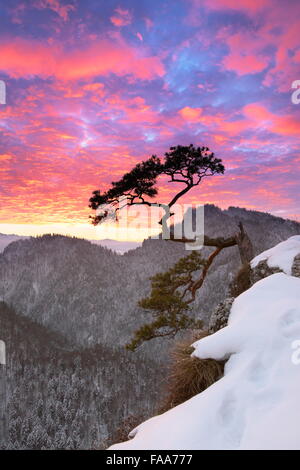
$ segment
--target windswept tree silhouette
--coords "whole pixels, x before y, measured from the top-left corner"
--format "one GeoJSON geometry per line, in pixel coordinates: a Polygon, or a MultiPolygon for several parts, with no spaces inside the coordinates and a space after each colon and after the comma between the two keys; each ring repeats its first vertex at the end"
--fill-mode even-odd
{"type": "MultiPolygon", "coordinates": [[[[208,147],[196,147],[192,145],[171,147],[162,159],[154,155],[147,160],[137,164],[130,172],[124,174],[119,181],[111,183],[111,187],[103,193],[99,190],[94,191],[88,206],[99,213],[90,218],[95,226],[110,218],[116,218],[119,210],[127,206],[144,205],[163,208],[165,215],[157,222],[162,225],[162,232],[168,233],[168,240],[175,242],[192,243],[197,240],[197,235],[193,239],[184,237],[176,238],[174,230],[168,231],[167,221],[173,214],[170,210],[178,200],[202,182],[203,178],[217,174],[224,174],[225,168],[221,159],[215,157],[208,147]],[[173,196],[168,204],[155,201],[158,195],[157,180],[160,175],[166,175],[170,178],[168,183],[183,183],[183,188],[173,196]]],[[[149,296],[138,303],[141,307],[152,313],[154,320],[144,325],[136,331],[131,343],[127,345],[128,349],[134,350],[143,342],[156,337],[169,336],[175,336],[180,330],[200,328],[202,323],[188,316],[189,304],[195,300],[196,293],[202,286],[209,269],[215,258],[224,248],[238,246],[242,263],[247,265],[253,257],[253,249],[252,244],[240,221],[238,231],[230,237],[225,238],[221,237],[212,238],[204,234],[203,245],[215,248],[206,260],[198,250],[179,260],[171,269],[164,273],[160,273],[152,278],[152,289],[149,296]]]]}

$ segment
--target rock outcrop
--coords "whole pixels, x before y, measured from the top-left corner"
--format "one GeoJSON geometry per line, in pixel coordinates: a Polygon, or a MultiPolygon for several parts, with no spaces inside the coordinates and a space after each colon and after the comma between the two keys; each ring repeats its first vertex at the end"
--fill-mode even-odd
{"type": "Polygon", "coordinates": [[[234,297],[229,297],[219,304],[213,312],[210,318],[208,329],[208,331],[210,334],[214,333],[227,325],[228,319],[230,312],[234,299],[234,297]]]}
{"type": "Polygon", "coordinates": [[[250,270],[250,284],[252,285],[259,281],[260,280],[269,276],[273,274],[283,272],[283,270],[278,267],[269,267],[267,260],[263,260],[258,263],[258,265],[250,270]]]}
{"type": "Polygon", "coordinates": [[[208,332],[212,334],[227,325],[228,319],[234,299],[259,281],[272,275],[278,273],[285,273],[300,278],[300,236],[294,236],[266,251],[252,260],[251,265],[244,264],[230,285],[230,292],[231,296],[226,298],[214,309],[209,321],[208,332]],[[290,263],[285,264],[285,266],[278,266],[272,265],[277,258],[280,265],[280,252],[293,249],[293,253],[297,252],[297,246],[299,243],[299,252],[294,256],[290,257],[290,263]],[[269,259],[272,259],[272,264],[270,265],[269,259]]]}
{"type": "Polygon", "coordinates": [[[300,252],[294,259],[294,261],[292,267],[292,275],[296,277],[300,277],[300,252]]]}

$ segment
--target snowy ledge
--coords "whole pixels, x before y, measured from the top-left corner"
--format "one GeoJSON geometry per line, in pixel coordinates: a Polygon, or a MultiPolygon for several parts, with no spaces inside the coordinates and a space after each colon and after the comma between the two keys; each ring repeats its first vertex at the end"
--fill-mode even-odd
{"type": "MultiPolygon", "coordinates": [[[[300,436],[299,432],[300,412],[299,392],[300,382],[300,279],[280,272],[259,281],[234,301],[229,319],[228,326],[194,344],[195,350],[194,355],[200,358],[229,358],[226,364],[224,377],[203,392],[180,405],[143,423],[132,432],[134,438],[126,442],[112,446],[111,449],[129,450],[136,449],[300,449],[300,436]]],[[[291,250],[284,250],[290,261],[292,257],[291,250]]],[[[300,237],[294,237],[292,242],[299,244],[300,237]]],[[[286,267],[291,264],[283,261],[280,265],[286,267]]]]}
{"type": "Polygon", "coordinates": [[[295,257],[300,253],[300,235],[296,235],[291,237],[285,241],[282,242],[270,249],[265,251],[254,258],[251,262],[251,267],[252,269],[258,266],[261,261],[266,261],[269,267],[272,268],[278,267],[279,268],[288,275],[291,275],[293,262],[295,257]]]}

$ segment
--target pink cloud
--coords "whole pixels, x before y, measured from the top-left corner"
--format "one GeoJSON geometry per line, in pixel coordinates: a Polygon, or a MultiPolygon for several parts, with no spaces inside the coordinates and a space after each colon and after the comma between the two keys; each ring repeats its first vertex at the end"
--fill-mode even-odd
{"type": "Polygon", "coordinates": [[[268,122],[272,122],[273,118],[274,119],[275,115],[270,112],[266,107],[259,103],[252,103],[245,106],[244,105],[243,111],[246,117],[250,118],[252,120],[257,121],[257,123],[268,122]]]}
{"type": "Polygon", "coordinates": [[[75,6],[71,4],[67,4],[63,5],[58,1],[60,0],[37,0],[34,4],[35,7],[39,9],[46,9],[46,8],[50,9],[59,15],[64,21],[68,21],[69,14],[70,12],[75,10],[75,6]]]}
{"type": "Polygon", "coordinates": [[[279,91],[285,92],[289,90],[293,81],[298,78],[299,74],[299,62],[300,56],[299,51],[295,53],[295,55],[291,57],[288,53],[289,49],[283,45],[279,45],[275,57],[275,66],[270,69],[266,75],[264,81],[264,85],[269,86],[275,85],[279,91]]]}
{"type": "Polygon", "coordinates": [[[160,114],[151,108],[146,102],[144,98],[137,96],[131,99],[125,99],[115,93],[114,95],[108,95],[104,103],[104,107],[98,114],[103,120],[107,115],[109,116],[113,115],[118,116],[119,122],[124,123],[135,123],[136,125],[140,124],[144,127],[153,127],[159,123],[161,118],[160,114]]]}
{"type": "Polygon", "coordinates": [[[223,65],[225,69],[234,71],[239,75],[258,73],[264,70],[269,65],[269,58],[261,54],[262,40],[258,40],[257,36],[248,32],[241,32],[231,35],[226,30],[220,33],[220,37],[226,42],[229,48],[229,53],[223,60],[223,65]]]}
{"type": "Polygon", "coordinates": [[[274,8],[268,10],[268,13],[261,27],[257,30],[256,47],[257,52],[261,48],[268,46],[272,46],[276,50],[275,57],[275,64],[268,70],[263,83],[265,85],[275,87],[278,91],[283,92],[289,91],[292,81],[298,77],[299,71],[299,67],[297,51],[299,50],[299,26],[300,4],[295,2],[292,8],[287,8],[284,2],[277,2],[274,8]]]}
{"type": "MultiPolygon", "coordinates": [[[[215,142],[223,142],[228,141],[228,139],[237,135],[249,128],[249,122],[245,119],[235,119],[235,115],[225,115],[221,112],[215,112],[211,113],[212,110],[206,109],[205,111],[201,108],[184,107],[178,111],[178,115],[186,122],[193,125],[200,124],[206,128],[208,132],[212,134],[215,142]]],[[[169,121],[175,126],[179,128],[182,127],[182,122],[173,120],[169,121]]]]}
{"type": "Polygon", "coordinates": [[[268,64],[268,60],[254,55],[243,55],[243,53],[234,53],[229,55],[223,60],[223,64],[227,70],[231,70],[235,72],[239,75],[249,74],[253,74],[258,73],[262,71],[266,68],[268,64]]]}
{"type": "Polygon", "coordinates": [[[19,3],[18,5],[11,9],[10,10],[11,19],[12,23],[17,24],[22,24],[23,20],[23,16],[26,9],[26,7],[25,3],[19,3]]]}
{"type": "MultiPolygon", "coordinates": [[[[293,5],[293,13],[291,16],[291,9],[287,8],[283,2],[275,2],[272,8],[265,10],[262,15],[260,25],[254,30],[249,31],[241,30],[237,33],[231,34],[230,28],[223,28],[217,37],[229,46],[229,54],[223,58],[223,64],[226,69],[235,71],[239,75],[261,72],[269,66],[263,81],[263,85],[276,87],[277,91],[284,92],[290,91],[291,82],[299,76],[299,25],[300,3],[293,5]],[[275,49],[275,55],[272,54],[272,62],[266,52],[267,48],[275,49]]],[[[227,4],[227,0],[220,0],[217,4],[227,4]]],[[[236,2],[238,8],[242,2],[236,2]]],[[[260,4],[266,6],[264,2],[260,2],[260,4]]],[[[253,2],[253,8],[257,3],[253,2]]]]}
{"type": "Polygon", "coordinates": [[[149,18],[145,17],[144,19],[146,26],[147,30],[153,29],[152,28],[154,24],[153,21],[149,18]]]}
{"type": "Polygon", "coordinates": [[[123,9],[119,7],[120,8],[115,9],[115,13],[110,19],[113,24],[118,27],[122,27],[131,24],[132,20],[132,16],[128,10],[123,9]]]}
{"type": "Polygon", "coordinates": [[[293,136],[300,136],[300,121],[293,116],[289,115],[282,116],[271,112],[264,106],[259,103],[252,103],[243,107],[243,111],[246,117],[252,121],[253,125],[260,128],[264,128],[272,132],[280,135],[293,136]]]}
{"type": "MultiPolygon", "coordinates": [[[[252,13],[256,13],[259,10],[271,5],[271,0],[213,0],[204,0],[204,3],[207,8],[217,10],[229,9],[238,10],[245,10],[252,13]]],[[[200,4],[199,0],[194,0],[199,4],[200,4]]],[[[201,0],[201,4],[203,1],[201,0]]]]}
{"type": "MultiPolygon", "coordinates": [[[[230,139],[234,138],[236,146],[242,134],[248,131],[265,130],[277,135],[279,139],[282,136],[290,136],[296,139],[300,134],[300,121],[295,116],[287,114],[283,115],[276,114],[272,112],[261,102],[251,103],[243,107],[243,117],[237,119],[235,114],[230,115],[225,115],[221,112],[211,114],[212,110],[199,108],[186,107],[179,110],[177,116],[165,120],[169,125],[181,129],[185,122],[191,125],[199,125],[204,126],[208,133],[212,134],[213,138],[216,143],[229,143],[230,139]]],[[[256,148],[271,144],[269,142],[260,140],[256,142],[253,136],[248,144],[244,138],[242,141],[247,147],[252,146],[251,142],[254,142],[256,148]]]]}
{"type": "Polygon", "coordinates": [[[121,39],[115,42],[104,40],[94,41],[83,49],[78,49],[74,51],[66,53],[60,45],[55,45],[43,44],[32,41],[28,41],[19,39],[12,41],[3,42],[0,46],[0,54],[1,58],[0,69],[4,72],[13,77],[23,77],[38,76],[45,77],[54,76],[60,79],[75,79],[91,77],[98,75],[106,75],[110,73],[114,73],[118,75],[132,75],[140,79],[151,79],[155,77],[160,77],[164,75],[164,67],[160,59],[156,56],[148,57],[143,56],[141,48],[136,49],[128,45],[121,39]]]}

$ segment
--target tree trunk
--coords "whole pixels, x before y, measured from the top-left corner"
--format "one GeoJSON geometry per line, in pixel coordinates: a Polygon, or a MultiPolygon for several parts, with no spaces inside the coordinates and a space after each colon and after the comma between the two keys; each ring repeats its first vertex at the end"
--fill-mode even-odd
{"type": "Polygon", "coordinates": [[[243,225],[240,221],[239,226],[240,232],[236,235],[236,239],[242,264],[250,263],[254,256],[254,251],[252,243],[247,233],[244,229],[243,225]]]}

